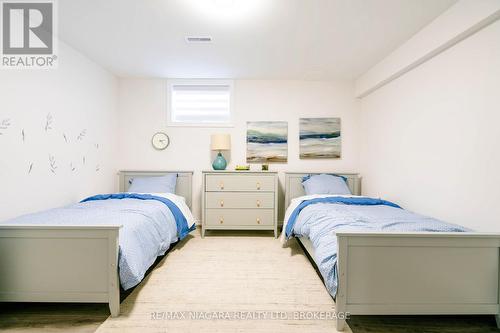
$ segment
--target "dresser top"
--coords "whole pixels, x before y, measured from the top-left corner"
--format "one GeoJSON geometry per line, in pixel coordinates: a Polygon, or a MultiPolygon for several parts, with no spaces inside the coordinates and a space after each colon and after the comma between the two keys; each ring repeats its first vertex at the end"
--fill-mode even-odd
{"type": "Polygon", "coordinates": [[[247,170],[242,170],[238,171],[234,170],[205,170],[201,172],[203,173],[207,173],[230,174],[276,174],[279,172],[275,171],[263,171],[255,170],[257,171],[247,170]]]}

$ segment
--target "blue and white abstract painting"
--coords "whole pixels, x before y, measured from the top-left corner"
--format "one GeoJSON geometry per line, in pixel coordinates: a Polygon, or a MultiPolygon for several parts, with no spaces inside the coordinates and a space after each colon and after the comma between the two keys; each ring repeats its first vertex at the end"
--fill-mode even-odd
{"type": "Polygon", "coordinates": [[[280,121],[257,121],[253,122],[247,122],[247,163],[268,163],[272,162],[283,163],[287,163],[288,149],[287,143],[288,133],[288,123],[280,121]]]}
{"type": "Polygon", "coordinates": [[[341,118],[300,118],[300,158],[303,159],[326,158],[341,158],[341,118]]]}

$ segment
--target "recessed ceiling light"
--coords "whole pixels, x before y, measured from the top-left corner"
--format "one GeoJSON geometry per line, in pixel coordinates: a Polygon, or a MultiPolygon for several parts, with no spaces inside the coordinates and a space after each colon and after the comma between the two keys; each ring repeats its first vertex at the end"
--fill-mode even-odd
{"type": "Polygon", "coordinates": [[[234,0],[213,0],[215,5],[219,7],[229,7],[234,5],[234,0]]]}
{"type": "Polygon", "coordinates": [[[186,36],[185,39],[187,43],[210,43],[212,42],[212,38],[209,36],[186,36]]]}
{"type": "Polygon", "coordinates": [[[189,6],[192,11],[198,14],[200,19],[205,20],[224,20],[217,23],[232,22],[241,23],[242,20],[252,20],[257,16],[261,16],[267,13],[271,13],[275,2],[270,0],[183,0],[178,2],[186,6],[189,6]]]}

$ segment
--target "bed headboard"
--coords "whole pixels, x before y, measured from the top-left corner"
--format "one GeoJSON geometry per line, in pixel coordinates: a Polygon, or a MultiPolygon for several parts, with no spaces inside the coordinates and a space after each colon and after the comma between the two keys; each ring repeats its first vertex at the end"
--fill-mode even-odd
{"type": "MultiPolygon", "coordinates": [[[[302,185],[302,178],[309,175],[317,175],[322,173],[296,173],[294,172],[290,173],[286,172],[285,175],[285,208],[288,207],[292,199],[301,196],[305,195],[304,189],[302,185]]],[[[340,173],[330,172],[347,178],[347,183],[350,190],[352,194],[357,195],[361,195],[361,177],[356,173],[340,173]]]]}
{"type": "Polygon", "coordinates": [[[176,186],[176,194],[185,198],[187,206],[191,209],[192,207],[192,181],[193,171],[127,171],[119,171],[119,192],[126,192],[130,185],[129,180],[135,177],[143,177],[160,176],[173,173],[177,173],[178,174],[176,186]]]}

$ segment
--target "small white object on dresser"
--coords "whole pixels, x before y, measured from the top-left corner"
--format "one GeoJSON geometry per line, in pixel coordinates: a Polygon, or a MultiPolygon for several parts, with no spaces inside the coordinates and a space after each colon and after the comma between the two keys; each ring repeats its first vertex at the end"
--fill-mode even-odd
{"type": "Polygon", "coordinates": [[[203,171],[202,225],[202,238],[207,230],[274,230],[274,236],[278,237],[277,225],[278,197],[278,181],[277,172],[265,171],[203,171]]]}

